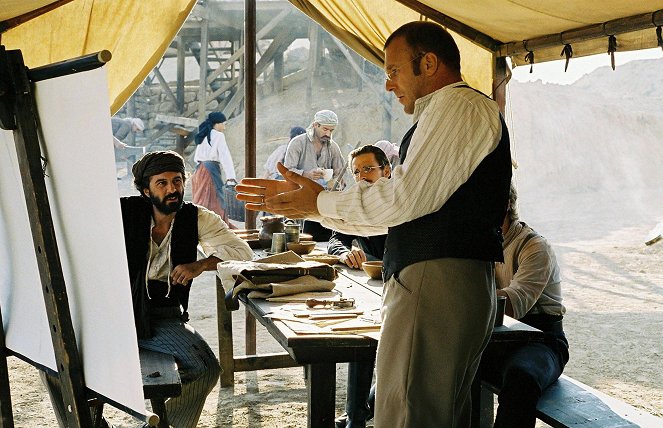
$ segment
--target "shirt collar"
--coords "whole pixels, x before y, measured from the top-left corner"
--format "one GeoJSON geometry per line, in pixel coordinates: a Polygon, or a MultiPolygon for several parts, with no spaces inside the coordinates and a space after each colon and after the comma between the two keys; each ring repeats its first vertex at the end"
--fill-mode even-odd
{"type": "Polygon", "coordinates": [[[418,98],[415,102],[415,107],[413,115],[413,123],[418,122],[420,116],[429,104],[431,99],[437,94],[459,86],[467,85],[463,80],[450,84],[443,87],[422,97],[418,98]]]}
{"type": "Polygon", "coordinates": [[[507,247],[515,237],[519,235],[522,230],[526,225],[525,223],[518,220],[512,222],[507,232],[504,237],[503,247],[507,247]]]}

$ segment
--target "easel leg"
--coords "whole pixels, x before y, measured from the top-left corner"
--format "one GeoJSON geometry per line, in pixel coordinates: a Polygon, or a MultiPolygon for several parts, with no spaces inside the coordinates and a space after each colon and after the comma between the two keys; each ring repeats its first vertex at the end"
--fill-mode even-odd
{"type": "Polygon", "coordinates": [[[8,373],[7,358],[7,354],[5,346],[5,339],[1,313],[0,311],[0,428],[13,428],[14,426],[10,389],[8,373]]]}

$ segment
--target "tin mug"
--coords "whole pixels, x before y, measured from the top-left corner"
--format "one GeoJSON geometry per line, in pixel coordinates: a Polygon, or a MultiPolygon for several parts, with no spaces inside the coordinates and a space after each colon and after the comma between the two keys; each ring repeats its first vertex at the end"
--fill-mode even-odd
{"type": "Polygon", "coordinates": [[[272,238],[271,252],[274,253],[280,253],[285,251],[286,247],[285,233],[281,232],[280,232],[273,233],[272,238]]]}

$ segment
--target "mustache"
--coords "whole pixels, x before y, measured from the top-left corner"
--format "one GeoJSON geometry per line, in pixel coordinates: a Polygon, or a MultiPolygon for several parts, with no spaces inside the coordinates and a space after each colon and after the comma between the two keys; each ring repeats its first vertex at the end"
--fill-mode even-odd
{"type": "Polygon", "coordinates": [[[164,197],[164,200],[173,197],[175,197],[179,199],[181,198],[181,194],[178,192],[174,192],[170,194],[169,194],[164,197]]]}

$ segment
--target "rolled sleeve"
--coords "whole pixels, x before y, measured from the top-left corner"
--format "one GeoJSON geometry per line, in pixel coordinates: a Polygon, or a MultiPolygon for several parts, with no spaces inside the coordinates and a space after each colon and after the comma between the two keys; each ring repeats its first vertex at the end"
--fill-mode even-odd
{"type": "Polygon", "coordinates": [[[241,260],[245,261],[253,259],[253,252],[247,243],[230,230],[224,221],[216,213],[199,206],[198,209],[198,228],[199,242],[203,251],[207,257],[214,256],[224,261],[229,260],[241,260]]]}

